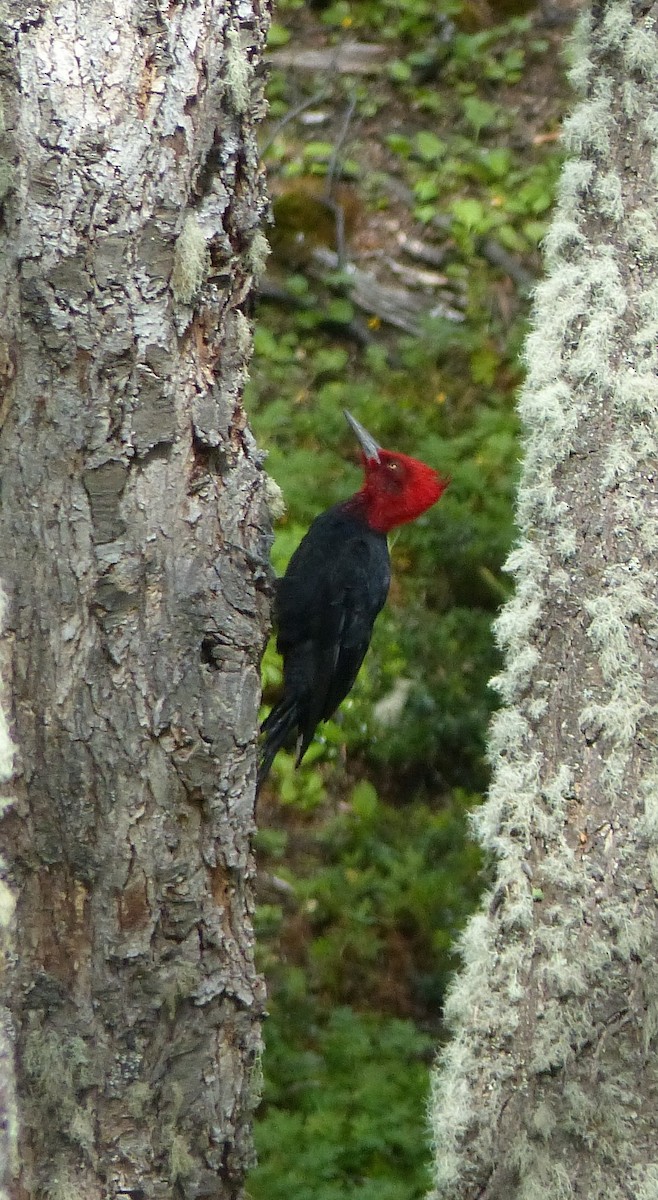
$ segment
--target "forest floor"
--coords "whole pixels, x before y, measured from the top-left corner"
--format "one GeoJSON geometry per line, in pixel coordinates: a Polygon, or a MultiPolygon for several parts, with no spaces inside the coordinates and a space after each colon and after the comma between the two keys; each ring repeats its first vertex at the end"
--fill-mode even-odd
{"type": "Polygon", "coordinates": [[[497,271],[497,301],[506,324],[516,315],[541,267],[531,217],[541,215],[546,195],[527,197],[526,210],[505,191],[516,184],[514,165],[539,166],[557,140],[568,89],[565,80],[563,42],[579,3],[569,0],[546,15],[539,9],[497,25],[490,7],[469,5],[454,18],[431,12],[432,5],[350,5],[340,0],[336,5],[285,8],[285,25],[274,24],[274,40],[285,43],[269,53],[271,112],[265,135],[265,156],[274,208],[273,255],[265,294],[279,300],[274,281],[284,272],[300,268],[319,278],[335,265],[356,275],[350,296],[375,332],[381,326],[418,333],[423,314],[445,314],[459,320],[464,290],[455,275],[447,278],[441,267],[461,250],[459,234],[471,233],[479,251],[497,271]],[[373,27],[373,9],[384,9],[380,28],[373,27]],[[526,216],[525,240],[512,217],[526,216]],[[481,183],[489,184],[488,211],[481,194],[481,183]],[[459,161],[466,142],[467,162],[459,161]],[[481,149],[479,164],[472,150],[481,149]]]}

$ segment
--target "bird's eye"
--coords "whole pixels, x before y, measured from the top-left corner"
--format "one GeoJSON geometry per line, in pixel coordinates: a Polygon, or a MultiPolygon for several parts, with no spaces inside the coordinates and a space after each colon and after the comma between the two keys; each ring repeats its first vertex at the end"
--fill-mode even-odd
{"type": "Polygon", "coordinates": [[[390,473],[394,474],[398,474],[400,470],[400,463],[395,460],[390,460],[387,464],[387,468],[390,473]]]}

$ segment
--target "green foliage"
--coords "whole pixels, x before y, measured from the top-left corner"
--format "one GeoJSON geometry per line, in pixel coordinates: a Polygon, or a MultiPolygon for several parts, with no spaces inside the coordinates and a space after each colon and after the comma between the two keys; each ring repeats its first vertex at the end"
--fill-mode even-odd
{"type": "Polygon", "coordinates": [[[268,32],[267,44],[270,49],[285,45],[289,42],[291,36],[289,30],[283,25],[277,22],[272,22],[268,32]]]}
{"type": "MultiPolygon", "coordinates": [[[[422,803],[401,810],[382,802],[371,783],[363,779],[353,787],[349,801],[317,830],[319,862],[294,880],[298,918],[306,927],[303,939],[291,939],[280,905],[261,905],[257,918],[260,952],[269,979],[271,1019],[266,1028],[264,1108],[256,1134],[261,1165],[249,1181],[254,1200],[287,1196],[420,1197],[427,1188],[424,1109],[433,1039],[418,1031],[411,1020],[392,1017],[390,1012],[438,1011],[452,961],[450,946],[475,898],[477,851],[463,846],[464,815],[471,797],[457,794],[451,807],[437,812],[422,803]]],[[[280,872],[283,853],[291,860],[291,843],[300,843],[300,830],[293,827],[285,846],[266,829],[258,835],[265,869],[271,862],[280,872]]]]}
{"type": "MultiPolygon", "coordinates": [[[[425,1119],[430,1046],[440,1039],[442,1000],[454,962],[452,946],[477,898],[479,857],[468,837],[468,815],[489,783],[483,744],[495,700],[487,681],[501,669],[490,626],[511,585],[501,569],[514,537],[512,515],[519,456],[514,397],[522,376],[517,362],[524,334],[525,304],[483,252],[491,240],[533,273],[561,160],[547,135],[534,144],[516,110],[517,85],[539,62],[544,70],[549,41],[533,37],[531,19],[516,17],[503,25],[471,28],[471,6],[458,0],[336,0],[323,8],[280,0],[272,46],[312,33],[325,46],[347,37],[386,45],[387,67],[368,79],[327,72],[315,78],[273,69],[269,86],[270,112],[278,125],[265,157],[273,175],[275,226],[271,239],[277,284],[286,303],[259,305],[247,405],[258,442],[268,452],[267,469],[286,497],[287,514],[277,527],[271,561],[280,575],[314,516],[360,486],[361,464],[341,409],[350,408],[381,442],[422,458],[452,479],[438,506],[391,538],[393,585],[358,682],[334,719],[323,726],[298,771],[292,753],[279,753],[260,801],[257,847],[263,876],[278,881],[257,914],[259,951],[269,990],[264,1101],[256,1133],[260,1164],[248,1183],[253,1200],[412,1200],[427,1192],[425,1119]],[[428,318],[415,338],[385,330],[357,310],[345,269],[318,277],[313,248],[340,249],[330,188],[339,188],[348,261],[361,233],[396,225],[401,195],[409,199],[401,226],[433,247],[463,321],[428,318]],[[306,98],[313,120],[293,119],[306,98]],[[347,104],[355,110],[351,126],[343,126],[347,104]]],[[[281,665],[272,641],[263,661],[264,701],[273,704],[281,684],[281,665]]],[[[377,248],[386,259],[388,233],[377,248]]]]}
{"type": "Polygon", "coordinates": [[[313,935],[309,953],[311,984],[318,992],[387,1008],[386,995],[391,989],[398,997],[401,1009],[424,1007],[432,998],[438,1008],[453,963],[450,947],[476,895],[477,850],[464,845],[464,816],[471,797],[456,791],[451,805],[436,812],[419,802],[405,809],[382,803],[371,783],[363,780],[353,788],[350,804],[326,824],[318,837],[323,864],[308,878],[298,883],[298,893],[313,935]],[[406,953],[416,964],[408,980],[395,978],[396,941],[402,929],[406,940],[406,953]]]}
{"type": "Polygon", "coordinates": [[[410,1022],[380,1018],[372,1014],[359,1014],[349,1007],[335,1008],[326,1020],[317,1023],[313,1005],[299,987],[299,978],[286,993],[287,1021],[274,1019],[268,1031],[268,1068],[265,1081],[264,1118],[255,1131],[260,1165],[250,1177],[249,1188],[256,1200],[338,1200],[420,1200],[428,1188],[426,1141],[421,1097],[426,1089],[427,1061],[431,1052],[431,1040],[416,1031],[410,1022]],[[302,1042],[290,1038],[286,1025],[294,1023],[307,1031],[302,1042]]]}

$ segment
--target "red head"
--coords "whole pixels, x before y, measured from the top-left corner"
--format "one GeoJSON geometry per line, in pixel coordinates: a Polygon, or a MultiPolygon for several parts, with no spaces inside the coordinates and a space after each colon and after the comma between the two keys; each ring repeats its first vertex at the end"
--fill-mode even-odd
{"type": "Polygon", "coordinates": [[[397,526],[415,519],[440,498],[449,481],[425,464],[404,454],[382,449],[365,429],[346,410],[345,415],[361,445],[365,476],[364,486],[356,495],[355,499],[364,512],[368,525],[377,532],[386,533],[397,526]]]}

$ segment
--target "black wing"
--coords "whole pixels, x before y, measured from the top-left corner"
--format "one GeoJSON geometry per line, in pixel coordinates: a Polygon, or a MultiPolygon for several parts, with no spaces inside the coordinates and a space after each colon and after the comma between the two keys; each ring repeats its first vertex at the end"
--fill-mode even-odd
{"type": "Polygon", "coordinates": [[[310,742],[319,721],[330,717],[352,687],[370,642],[374,622],[385,601],[390,581],[390,563],[385,535],[373,532],[362,522],[337,506],[316,519],[291,560],[287,571],[277,588],[276,616],[278,631],[277,646],[284,659],[284,694],[281,704],[295,703],[299,744],[298,758],[302,757],[310,742]]]}

